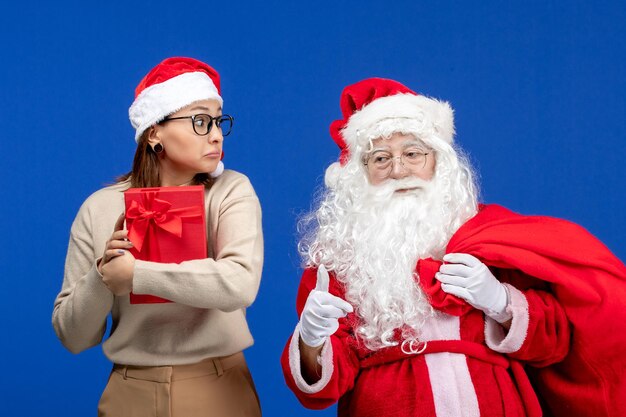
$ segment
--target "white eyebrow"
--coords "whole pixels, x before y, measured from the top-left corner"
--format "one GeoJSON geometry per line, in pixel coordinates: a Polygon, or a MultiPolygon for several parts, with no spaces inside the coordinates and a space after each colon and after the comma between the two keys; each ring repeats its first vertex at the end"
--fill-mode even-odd
{"type": "Polygon", "coordinates": [[[385,147],[378,147],[374,148],[369,152],[371,153],[383,151],[390,152],[390,148],[387,146],[385,147]]]}
{"type": "Polygon", "coordinates": [[[402,148],[404,149],[414,146],[421,148],[427,148],[427,147],[422,141],[415,139],[411,139],[413,140],[408,140],[404,142],[403,141],[402,148]]]}
{"type": "MultiPolygon", "coordinates": [[[[400,146],[402,150],[409,148],[414,146],[423,149],[427,149],[427,147],[422,141],[415,139],[410,139],[408,140],[403,142],[400,146]]],[[[381,152],[379,151],[391,152],[391,148],[387,145],[383,145],[372,149],[369,153],[381,152]]]]}

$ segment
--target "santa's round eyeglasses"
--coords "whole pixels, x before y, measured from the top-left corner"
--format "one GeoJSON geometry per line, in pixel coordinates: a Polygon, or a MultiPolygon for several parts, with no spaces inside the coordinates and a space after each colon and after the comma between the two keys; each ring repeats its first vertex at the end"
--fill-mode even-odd
{"type": "Polygon", "coordinates": [[[367,154],[363,160],[364,165],[367,167],[371,174],[379,178],[386,178],[390,176],[392,171],[395,160],[399,160],[402,167],[407,170],[414,172],[420,171],[425,168],[428,156],[431,152],[424,151],[423,149],[414,148],[410,148],[404,150],[400,156],[393,156],[390,152],[382,150],[377,150],[367,154]]]}

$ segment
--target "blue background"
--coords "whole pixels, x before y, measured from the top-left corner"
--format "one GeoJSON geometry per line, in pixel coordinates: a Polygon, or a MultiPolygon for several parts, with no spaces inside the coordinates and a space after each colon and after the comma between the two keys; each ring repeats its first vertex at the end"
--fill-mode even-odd
{"type": "Polygon", "coordinates": [[[293,306],[300,273],[295,226],[298,215],[307,210],[325,169],[339,154],[328,134],[328,123],[340,117],[339,98],[342,87],[370,76],[394,78],[417,91],[450,101],[456,112],[457,138],[480,171],[484,201],[500,203],[522,213],[558,216],[580,223],[604,242],[619,258],[626,259],[623,145],[625,137],[626,7],[624,2],[543,1],[505,2],[324,2],[151,2],[141,5],[112,2],[59,2],[44,4],[22,2],[0,12],[1,56],[0,68],[2,219],[1,271],[2,287],[0,356],[4,362],[0,393],[1,416],[93,415],[111,366],[98,347],[74,356],[60,345],[50,324],[53,301],[61,286],[69,227],[83,199],[129,169],[135,145],[127,114],[136,84],[150,68],[169,55],[193,56],[209,63],[221,73],[225,110],[236,117],[235,131],[225,140],[226,165],[249,175],[264,208],[266,259],[260,294],[247,316],[257,344],[245,351],[267,416],[333,416],[335,408],[316,413],[302,408],[284,383],[278,357],[297,320],[293,306]]]}

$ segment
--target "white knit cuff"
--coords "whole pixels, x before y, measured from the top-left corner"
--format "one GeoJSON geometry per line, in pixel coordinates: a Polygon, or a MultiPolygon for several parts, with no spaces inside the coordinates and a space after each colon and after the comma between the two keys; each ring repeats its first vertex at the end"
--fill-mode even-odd
{"type": "Polygon", "coordinates": [[[510,296],[510,303],[506,309],[512,316],[512,321],[508,332],[495,320],[490,317],[486,317],[485,326],[485,340],[488,347],[496,352],[505,353],[510,353],[517,352],[522,346],[526,339],[529,325],[529,312],[527,299],[523,293],[509,284],[503,284],[507,289],[510,296]]]}
{"type": "Polygon", "coordinates": [[[90,288],[102,294],[106,293],[113,295],[108,288],[104,283],[102,275],[98,269],[98,264],[102,258],[99,258],[94,261],[90,270],[87,274],[90,288]]]}
{"type": "Polygon", "coordinates": [[[321,377],[318,381],[311,385],[306,382],[303,377],[301,371],[301,357],[299,348],[300,332],[300,323],[298,323],[291,338],[289,349],[289,360],[290,370],[297,387],[303,392],[309,394],[314,394],[320,392],[327,385],[330,380],[334,370],[332,344],[329,339],[325,340],[318,362],[321,366],[321,377]]]}

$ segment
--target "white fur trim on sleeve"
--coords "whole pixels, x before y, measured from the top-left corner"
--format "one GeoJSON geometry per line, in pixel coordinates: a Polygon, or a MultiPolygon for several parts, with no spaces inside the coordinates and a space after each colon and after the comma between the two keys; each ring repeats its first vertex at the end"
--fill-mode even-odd
{"type": "Polygon", "coordinates": [[[507,309],[512,315],[512,321],[509,330],[505,334],[505,329],[497,322],[493,319],[489,317],[485,317],[485,338],[487,346],[494,351],[502,353],[510,353],[517,352],[522,346],[526,339],[529,325],[529,312],[527,299],[523,293],[514,287],[508,284],[504,284],[509,291],[510,297],[510,303],[507,309]]]}
{"type": "Polygon", "coordinates": [[[289,348],[289,360],[290,370],[297,387],[303,392],[309,394],[315,394],[322,390],[329,382],[334,370],[332,345],[328,338],[324,343],[321,353],[321,376],[320,380],[310,386],[304,379],[301,374],[299,345],[300,335],[300,323],[297,324],[292,337],[289,348]]]}

